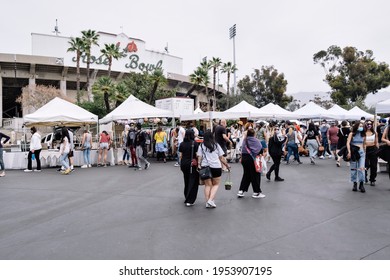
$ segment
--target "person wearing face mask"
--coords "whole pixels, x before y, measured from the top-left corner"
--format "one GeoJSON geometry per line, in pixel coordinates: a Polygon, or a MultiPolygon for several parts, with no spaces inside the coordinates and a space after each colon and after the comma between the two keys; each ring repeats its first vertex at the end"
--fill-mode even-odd
{"type": "Polygon", "coordinates": [[[270,168],[266,175],[267,180],[270,181],[272,172],[274,171],[275,173],[275,181],[284,181],[284,179],[279,176],[279,169],[281,161],[281,158],[283,154],[283,150],[282,146],[285,141],[285,137],[280,131],[278,126],[275,126],[272,133],[268,143],[269,149],[269,153],[273,161],[273,165],[270,168]]]}
{"type": "Polygon", "coordinates": [[[367,170],[370,169],[370,185],[375,187],[375,183],[377,174],[377,170],[378,158],[377,153],[379,146],[378,140],[378,136],[373,127],[373,125],[371,121],[367,121],[366,124],[366,145],[365,174],[365,180],[366,184],[368,181],[367,174],[367,170]]]}
{"type": "Polygon", "coordinates": [[[348,153],[347,158],[351,160],[350,166],[350,170],[351,180],[353,183],[353,187],[352,191],[357,191],[357,183],[359,183],[359,190],[363,193],[365,193],[364,183],[365,179],[365,155],[366,135],[364,129],[364,124],[360,122],[355,122],[349,135],[347,141],[347,147],[348,153]]]}

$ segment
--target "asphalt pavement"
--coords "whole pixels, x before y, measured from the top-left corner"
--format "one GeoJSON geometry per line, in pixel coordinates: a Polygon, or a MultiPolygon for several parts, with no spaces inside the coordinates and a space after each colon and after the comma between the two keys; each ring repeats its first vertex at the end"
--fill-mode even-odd
{"type": "Polygon", "coordinates": [[[111,259],[115,260],[130,259],[148,260],[161,259],[243,259],[292,260],[329,260],[390,259],[390,187],[388,173],[379,173],[376,187],[366,185],[367,193],[352,192],[352,185],[349,181],[349,170],[344,163],[337,169],[334,159],[318,160],[316,165],[309,165],[309,158],[303,158],[304,165],[293,164],[281,166],[281,174],[285,182],[267,182],[263,176],[261,186],[266,197],[262,199],[251,198],[251,191],[241,200],[236,196],[243,170],[239,163],[232,163],[232,191],[225,190],[222,183],[215,200],[217,209],[205,209],[203,186],[199,188],[198,199],[194,207],[185,207],[183,195],[183,179],[180,168],[173,166],[175,162],[161,163],[152,159],[150,169],[139,171],[123,166],[77,169],[69,175],[61,175],[53,167],[40,172],[25,173],[20,170],[9,170],[0,181],[0,260],[22,260],[27,259],[50,260],[111,259]]]}

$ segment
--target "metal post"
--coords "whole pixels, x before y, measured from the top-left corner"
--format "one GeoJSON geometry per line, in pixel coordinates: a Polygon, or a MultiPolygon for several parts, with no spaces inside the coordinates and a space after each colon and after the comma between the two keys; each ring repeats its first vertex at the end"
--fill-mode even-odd
{"type": "MultiPolygon", "coordinates": [[[[230,26],[229,33],[230,39],[233,39],[233,64],[235,67],[236,63],[235,48],[235,44],[236,28],[236,24],[234,24],[231,28],[230,26]]],[[[233,79],[234,77],[234,90],[233,95],[236,95],[236,74],[234,71],[233,75],[234,73],[233,79]]]]}

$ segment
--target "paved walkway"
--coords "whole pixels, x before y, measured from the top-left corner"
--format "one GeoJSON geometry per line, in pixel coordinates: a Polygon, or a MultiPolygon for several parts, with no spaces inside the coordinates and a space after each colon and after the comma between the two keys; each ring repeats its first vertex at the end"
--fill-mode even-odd
{"type": "Polygon", "coordinates": [[[67,176],[60,175],[55,169],[46,169],[41,173],[25,173],[21,171],[7,171],[6,177],[0,179],[0,259],[337,259],[390,259],[390,187],[388,174],[379,173],[376,187],[367,186],[366,194],[352,192],[348,169],[345,165],[337,169],[334,160],[318,160],[315,166],[310,165],[308,158],[303,158],[304,165],[281,165],[281,175],[286,182],[262,182],[263,191],[267,197],[263,199],[252,199],[248,193],[244,199],[238,199],[236,195],[242,172],[241,164],[233,164],[232,179],[234,186],[230,192],[220,188],[216,201],[217,209],[205,209],[203,199],[203,190],[201,186],[196,206],[188,208],[184,206],[182,175],[179,168],[173,167],[173,161],[166,164],[153,161],[149,170],[137,171],[121,166],[103,168],[79,169],[67,176]]]}

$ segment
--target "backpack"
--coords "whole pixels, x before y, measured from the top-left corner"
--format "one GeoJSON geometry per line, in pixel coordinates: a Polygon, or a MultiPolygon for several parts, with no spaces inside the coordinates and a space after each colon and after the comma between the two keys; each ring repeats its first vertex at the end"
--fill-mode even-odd
{"type": "Polygon", "coordinates": [[[134,130],[130,130],[128,134],[127,140],[127,144],[130,145],[134,145],[134,141],[135,141],[136,134],[134,130]]]}

